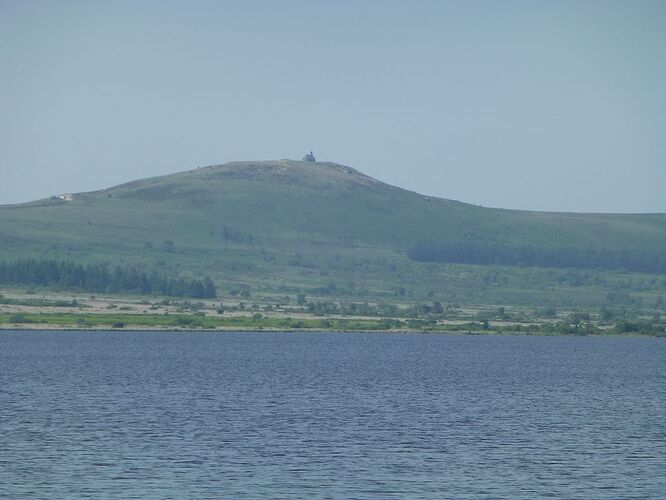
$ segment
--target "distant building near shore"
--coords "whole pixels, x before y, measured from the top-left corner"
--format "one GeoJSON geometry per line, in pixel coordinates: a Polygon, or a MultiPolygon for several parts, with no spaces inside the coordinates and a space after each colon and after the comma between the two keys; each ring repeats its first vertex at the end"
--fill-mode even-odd
{"type": "Polygon", "coordinates": [[[303,161],[315,162],[316,160],[311,150],[310,153],[305,155],[303,158],[303,161]]]}

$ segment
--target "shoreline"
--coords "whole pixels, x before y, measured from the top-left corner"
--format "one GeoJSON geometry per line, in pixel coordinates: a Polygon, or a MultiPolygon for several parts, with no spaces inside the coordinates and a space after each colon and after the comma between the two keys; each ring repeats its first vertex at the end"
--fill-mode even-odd
{"type": "Polygon", "coordinates": [[[503,336],[566,337],[612,337],[635,338],[666,338],[666,334],[660,333],[649,334],[632,332],[624,333],[610,330],[602,333],[584,333],[572,334],[560,332],[504,331],[435,330],[397,329],[365,329],[300,328],[302,329],[269,328],[227,327],[211,328],[125,328],[101,327],[97,328],[75,327],[67,327],[60,325],[0,325],[0,335],[4,332],[100,332],[129,333],[273,333],[277,334],[286,333],[349,333],[378,334],[422,334],[468,336],[503,336]]]}

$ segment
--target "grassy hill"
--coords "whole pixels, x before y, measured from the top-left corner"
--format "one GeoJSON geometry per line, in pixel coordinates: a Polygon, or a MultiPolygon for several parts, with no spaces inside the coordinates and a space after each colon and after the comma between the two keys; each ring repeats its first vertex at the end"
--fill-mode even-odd
{"type": "MultiPolygon", "coordinates": [[[[528,245],[542,248],[621,249],[636,251],[666,252],[666,214],[635,215],[554,213],[493,209],[425,196],[382,183],[351,168],[331,163],[283,160],[277,161],[228,163],[175,174],[136,181],[99,191],[75,194],[65,199],[56,197],[25,204],[0,207],[0,259],[14,259],[27,256],[91,262],[130,263],[137,266],[192,276],[212,275],[219,283],[275,292],[301,290],[383,297],[406,287],[408,295],[441,296],[450,301],[483,292],[485,300],[499,300],[513,288],[506,282],[500,297],[495,297],[487,273],[503,274],[504,270],[445,264],[428,264],[411,261],[406,252],[417,242],[473,242],[513,246],[528,245]]],[[[547,288],[551,280],[554,287],[565,270],[516,270],[510,276],[537,273],[529,279],[547,288]]],[[[522,279],[515,283],[516,300],[535,300],[535,286],[527,287],[522,279]]]]}

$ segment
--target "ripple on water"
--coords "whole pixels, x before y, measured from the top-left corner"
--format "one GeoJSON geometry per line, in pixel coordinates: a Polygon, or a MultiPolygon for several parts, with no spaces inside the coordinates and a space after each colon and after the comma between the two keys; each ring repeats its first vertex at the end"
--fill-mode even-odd
{"type": "Polygon", "coordinates": [[[500,498],[660,498],[666,490],[666,374],[666,343],[657,339],[341,334],[50,332],[2,332],[0,344],[0,497],[94,497],[151,498],[253,497],[500,498]]]}

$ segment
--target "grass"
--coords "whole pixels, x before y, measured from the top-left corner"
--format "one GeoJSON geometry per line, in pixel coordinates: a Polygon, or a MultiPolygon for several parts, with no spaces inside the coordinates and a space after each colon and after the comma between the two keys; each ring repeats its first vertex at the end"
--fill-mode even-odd
{"type": "Polygon", "coordinates": [[[105,327],[126,328],[201,329],[232,329],[243,330],[256,329],[287,330],[312,329],[338,331],[353,330],[363,331],[368,330],[379,330],[382,324],[380,320],[338,319],[291,319],[264,317],[257,319],[249,317],[211,317],[188,315],[127,314],[88,314],[66,313],[19,313],[9,314],[0,314],[0,324],[32,324],[39,325],[77,328],[88,328],[105,327]]]}
{"type": "Polygon", "coordinates": [[[490,209],[448,200],[431,198],[384,184],[335,164],[281,161],[237,163],[138,181],[106,190],[76,196],[73,202],[50,200],[0,209],[0,259],[29,257],[128,264],[147,269],[157,268],[161,273],[191,277],[212,276],[224,296],[234,289],[249,291],[251,299],[306,294],[310,299],[419,302],[436,300],[445,304],[546,306],[596,308],[606,305],[617,307],[653,306],[666,292],[666,277],[613,271],[595,271],[418,263],[407,258],[406,249],[416,241],[458,239],[557,246],[666,249],[666,215],[563,214],[490,209]],[[608,296],[614,292],[620,301],[608,296]]]}
{"type": "Polygon", "coordinates": [[[269,317],[259,314],[252,317],[212,317],[196,314],[182,314],[56,313],[50,312],[22,313],[0,313],[0,324],[4,327],[24,327],[28,325],[35,327],[47,327],[61,329],[107,329],[214,330],[260,330],[283,331],[305,330],[328,331],[407,331],[440,333],[509,334],[584,335],[635,334],[658,336],[666,336],[666,323],[642,321],[620,321],[613,327],[602,327],[591,322],[552,321],[548,322],[493,324],[487,321],[467,321],[440,323],[435,320],[390,318],[368,319],[332,317],[318,318],[289,318],[269,317]]]}

